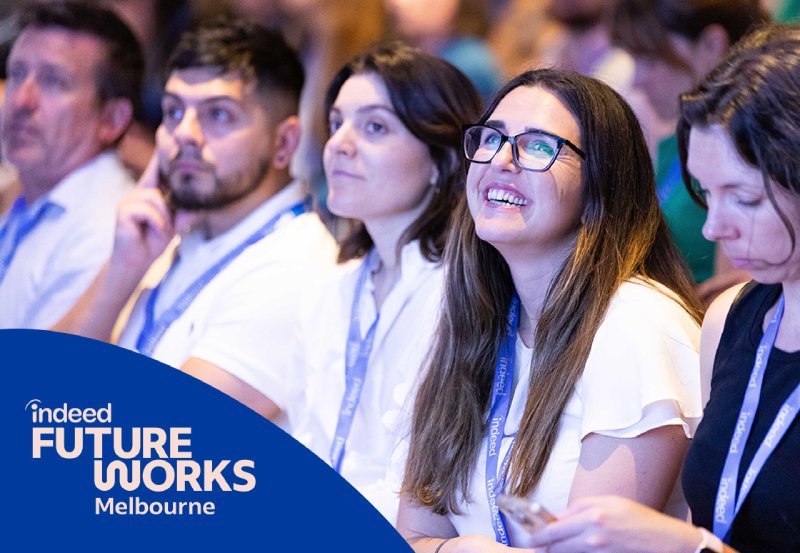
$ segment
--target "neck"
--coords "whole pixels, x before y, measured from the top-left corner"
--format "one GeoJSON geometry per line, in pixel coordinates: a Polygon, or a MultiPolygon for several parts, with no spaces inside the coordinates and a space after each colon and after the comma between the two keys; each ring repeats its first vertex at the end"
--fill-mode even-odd
{"type": "Polygon", "coordinates": [[[19,174],[20,192],[25,198],[26,204],[29,205],[41,197],[51,192],[56,186],[60,182],[61,178],[50,178],[48,179],[19,174]]]}
{"type": "Polygon", "coordinates": [[[381,261],[381,267],[385,269],[392,269],[399,267],[401,240],[403,235],[413,222],[417,220],[428,204],[432,193],[432,189],[426,198],[410,211],[388,216],[382,216],[371,219],[364,219],[363,222],[373,242],[381,261]]]}
{"type": "MultiPolygon", "coordinates": [[[[800,281],[782,282],[785,303],[784,312],[775,345],[779,348],[785,351],[800,351],[800,281]]],[[[767,312],[764,323],[765,328],[773,314],[775,307],[767,312]]]]}
{"type": "Polygon", "coordinates": [[[71,174],[99,157],[104,152],[103,151],[78,152],[70,162],[58,167],[56,171],[46,164],[25,170],[17,169],[20,186],[28,204],[49,193],[58,186],[61,181],[71,174]]]}
{"type": "Polygon", "coordinates": [[[280,185],[267,181],[242,198],[222,208],[208,211],[198,215],[198,220],[193,227],[201,232],[207,240],[211,240],[223,234],[234,227],[288,184],[288,179],[280,185]]]}
{"type": "Polygon", "coordinates": [[[380,264],[373,274],[374,296],[378,311],[398,280],[401,272],[400,247],[400,239],[405,229],[386,224],[380,225],[369,225],[365,222],[368,231],[373,239],[375,249],[380,260],[380,264]]]}
{"type": "Polygon", "coordinates": [[[536,329],[543,310],[548,291],[570,250],[559,249],[549,252],[533,252],[529,248],[527,251],[511,254],[501,252],[507,261],[516,290],[520,298],[521,304],[519,331],[520,336],[527,347],[533,347],[536,329]]]}

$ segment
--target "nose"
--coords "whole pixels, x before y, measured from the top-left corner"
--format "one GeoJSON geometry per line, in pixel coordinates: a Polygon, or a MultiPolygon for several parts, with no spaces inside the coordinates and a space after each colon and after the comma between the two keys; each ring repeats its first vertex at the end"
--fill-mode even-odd
{"type": "Polygon", "coordinates": [[[173,134],[177,142],[181,145],[192,144],[198,146],[202,146],[204,142],[204,135],[201,123],[198,117],[196,110],[192,108],[187,108],[181,119],[175,128],[173,134]]]}
{"type": "Polygon", "coordinates": [[[324,147],[332,153],[341,154],[349,156],[354,154],[355,150],[355,146],[353,134],[354,131],[351,125],[344,121],[330,136],[324,147]]]}
{"type": "Polygon", "coordinates": [[[731,224],[726,215],[723,207],[719,206],[714,202],[709,202],[708,207],[706,220],[702,228],[702,233],[705,238],[710,241],[730,240],[737,237],[735,226],[731,224]]]}
{"type": "Polygon", "coordinates": [[[492,159],[491,163],[492,167],[502,171],[507,171],[518,172],[522,170],[514,163],[513,155],[513,149],[510,141],[506,140],[492,159]]]}
{"type": "Polygon", "coordinates": [[[40,89],[36,82],[33,74],[29,74],[17,86],[7,82],[5,93],[5,101],[13,108],[30,112],[34,111],[38,107],[40,100],[40,89]]]}

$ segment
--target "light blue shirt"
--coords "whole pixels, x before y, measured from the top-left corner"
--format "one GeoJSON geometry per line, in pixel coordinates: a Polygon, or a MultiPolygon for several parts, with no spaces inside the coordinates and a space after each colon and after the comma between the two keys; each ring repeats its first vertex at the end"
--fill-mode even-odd
{"type": "MultiPolygon", "coordinates": [[[[64,315],[90,284],[102,264],[110,254],[113,242],[117,203],[132,190],[133,181],[114,153],[107,152],[100,155],[67,176],[48,194],[36,200],[29,208],[33,208],[42,201],[53,204],[34,228],[21,242],[0,285],[0,328],[49,328],[64,315]]],[[[0,229],[6,224],[7,215],[0,219],[0,229]]]]}

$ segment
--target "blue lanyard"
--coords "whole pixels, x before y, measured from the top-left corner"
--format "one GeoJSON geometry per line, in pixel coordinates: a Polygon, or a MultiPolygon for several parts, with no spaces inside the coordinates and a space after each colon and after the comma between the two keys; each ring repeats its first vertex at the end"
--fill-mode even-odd
{"type": "Polygon", "coordinates": [[[0,231],[0,284],[3,281],[9,267],[21,243],[35,228],[51,208],[56,206],[52,202],[44,200],[37,206],[31,209],[26,214],[25,205],[25,198],[21,196],[14,203],[10,210],[4,226],[0,231]]]}
{"type": "Polygon", "coordinates": [[[345,392],[342,399],[334,438],[330,452],[331,466],[340,474],[346,443],[352,427],[356,409],[359,403],[366,375],[369,360],[380,315],[378,313],[362,341],[360,322],[360,300],[366,280],[372,268],[377,251],[373,249],[362,262],[351,308],[350,321],[345,353],[345,392]]]}
{"type": "Polygon", "coordinates": [[[759,404],[765,369],[775,342],[784,310],[785,300],[781,294],[775,313],[763,335],[756,352],[755,360],[721,475],[715,503],[713,527],[714,534],[727,542],[732,524],[766,461],[782,439],[800,409],[800,385],[797,386],[781,407],[764,439],[759,446],[743,478],[741,486],[737,494],[736,488],[743,452],[753,425],[753,421],[759,404]]]}
{"type": "Polygon", "coordinates": [[[660,207],[663,207],[665,203],[670,197],[678,185],[682,184],[682,177],[679,159],[676,158],[670,168],[670,170],[666,178],[657,185],[657,196],[660,207]]]}
{"type": "Polygon", "coordinates": [[[175,266],[174,261],[169,272],[153,290],[147,302],[145,312],[145,322],[136,344],[136,349],[144,355],[151,356],[166,331],[187,309],[205,287],[211,281],[225,268],[244,251],[273,232],[279,220],[289,213],[294,217],[298,216],[308,210],[305,202],[300,202],[278,213],[243,242],[233,249],[198,278],[181,294],[172,306],[168,309],[156,321],[155,312],[156,301],[162,286],[175,266]]]}
{"type": "Polygon", "coordinates": [[[503,488],[513,440],[498,471],[498,462],[505,425],[510,410],[517,335],[519,321],[520,301],[516,292],[512,298],[507,317],[506,337],[500,344],[493,381],[492,402],[489,417],[489,428],[487,438],[486,466],[485,475],[487,496],[492,524],[497,542],[507,546],[511,546],[504,517],[497,504],[497,496],[503,488]]]}

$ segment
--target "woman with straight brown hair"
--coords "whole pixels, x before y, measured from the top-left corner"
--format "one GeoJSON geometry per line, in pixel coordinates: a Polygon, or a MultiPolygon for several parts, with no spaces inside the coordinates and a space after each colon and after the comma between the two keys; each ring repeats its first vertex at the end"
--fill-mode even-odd
{"type": "Polygon", "coordinates": [[[675,249],[656,200],[653,172],[644,138],[634,114],[618,94],[599,81],[570,72],[537,69],[514,78],[499,93],[476,124],[464,128],[464,153],[469,163],[465,197],[460,201],[446,252],[445,304],[426,374],[417,394],[398,528],[418,552],[503,551],[509,546],[525,547],[530,535],[498,511],[497,496],[501,493],[533,498],[555,513],[579,497],[613,492],[671,512],[680,512],[680,498],[671,497],[688,442],[701,415],[701,388],[697,349],[702,310],[675,249]]]}
{"type": "Polygon", "coordinates": [[[796,419],[800,404],[800,160],[800,27],[766,26],[746,37],[694,90],[682,96],[678,140],[685,183],[695,179],[698,188],[686,187],[708,211],[703,231],[706,237],[717,242],[729,258],[752,273],[753,282],[727,290],[711,305],[703,322],[701,362],[704,372],[713,369],[710,397],[701,423],[686,458],[682,482],[691,511],[691,523],[666,516],[631,501],[615,497],[596,497],[576,502],[555,521],[535,535],[533,543],[552,553],[577,551],[599,553],[795,553],[800,550],[800,503],[796,497],[800,481],[800,425],[796,419]]]}

